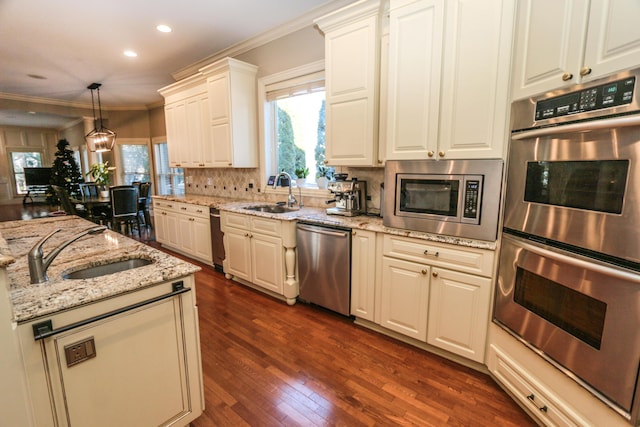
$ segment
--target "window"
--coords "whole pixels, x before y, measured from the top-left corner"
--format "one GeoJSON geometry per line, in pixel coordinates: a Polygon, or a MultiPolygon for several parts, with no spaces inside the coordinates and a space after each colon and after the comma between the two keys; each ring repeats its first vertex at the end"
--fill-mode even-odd
{"type": "Polygon", "coordinates": [[[25,180],[24,169],[26,167],[42,167],[42,152],[11,152],[11,159],[16,187],[17,194],[27,194],[27,188],[25,180]]]}
{"type": "Polygon", "coordinates": [[[306,179],[306,187],[315,188],[316,173],[318,166],[324,165],[325,153],[325,114],[324,65],[323,61],[262,78],[260,82],[264,104],[263,126],[265,138],[264,142],[265,166],[263,171],[265,178],[283,170],[294,176],[296,169],[308,169],[308,175],[306,179]]]}
{"type": "Polygon", "coordinates": [[[151,174],[149,156],[149,148],[147,144],[128,144],[118,144],[118,147],[121,161],[120,163],[122,171],[118,172],[124,184],[128,185],[134,182],[146,182],[150,181],[151,174]]]}
{"type": "Polygon", "coordinates": [[[156,174],[155,179],[158,195],[177,194],[184,194],[185,189],[184,182],[184,172],[182,168],[171,168],[169,165],[168,150],[167,141],[161,141],[157,142],[155,140],[153,144],[154,149],[155,167],[156,174]]]}

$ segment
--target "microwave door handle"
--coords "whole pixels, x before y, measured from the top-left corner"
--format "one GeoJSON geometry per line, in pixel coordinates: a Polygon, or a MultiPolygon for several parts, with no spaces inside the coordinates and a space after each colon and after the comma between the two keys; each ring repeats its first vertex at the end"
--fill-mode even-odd
{"type": "MultiPolygon", "coordinates": [[[[624,127],[640,125],[640,115],[634,115],[632,116],[618,117],[592,121],[569,124],[561,126],[562,132],[575,132],[587,130],[606,129],[617,127],[624,127]]],[[[517,140],[528,139],[542,136],[553,135],[557,135],[559,131],[558,125],[553,127],[546,127],[512,134],[512,140],[517,140]]]]}
{"type": "Polygon", "coordinates": [[[528,243],[522,239],[503,234],[503,239],[510,240],[518,247],[522,248],[528,251],[549,259],[554,260],[580,268],[600,273],[605,275],[611,277],[638,284],[640,284],[640,276],[638,275],[591,262],[586,261],[548,250],[539,246],[528,243]]]}

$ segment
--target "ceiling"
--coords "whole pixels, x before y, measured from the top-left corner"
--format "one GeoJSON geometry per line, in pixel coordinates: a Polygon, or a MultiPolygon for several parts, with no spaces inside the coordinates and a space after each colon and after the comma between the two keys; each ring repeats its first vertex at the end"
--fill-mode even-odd
{"type": "MultiPolygon", "coordinates": [[[[49,0],[0,0],[0,97],[53,100],[74,105],[91,106],[91,93],[86,87],[93,82],[102,83],[100,94],[103,107],[141,107],[163,102],[158,89],[174,82],[185,69],[232,46],[287,24],[310,26],[314,18],[354,0],[154,0],[105,1],[49,0]],[[171,33],[162,33],[155,29],[160,23],[172,27],[171,33]],[[135,58],[125,57],[124,50],[133,50],[139,55],[135,58]]],[[[0,109],[0,125],[58,127],[69,121],[69,117],[46,115],[0,109]]]]}

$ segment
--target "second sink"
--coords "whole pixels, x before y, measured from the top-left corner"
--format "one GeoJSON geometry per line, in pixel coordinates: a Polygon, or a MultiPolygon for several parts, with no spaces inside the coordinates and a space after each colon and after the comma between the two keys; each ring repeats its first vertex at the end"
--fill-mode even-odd
{"type": "Polygon", "coordinates": [[[276,205],[259,205],[257,206],[251,206],[243,208],[249,210],[270,213],[285,213],[294,211],[295,210],[284,206],[276,205]]]}
{"type": "Polygon", "coordinates": [[[119,261],[106,264],[89,267],[68,273],[63,275],[63,279],[87,279],[115,273],[152,264],[151,260],[140,258],[135,258],[131,259],[119,261]]]}

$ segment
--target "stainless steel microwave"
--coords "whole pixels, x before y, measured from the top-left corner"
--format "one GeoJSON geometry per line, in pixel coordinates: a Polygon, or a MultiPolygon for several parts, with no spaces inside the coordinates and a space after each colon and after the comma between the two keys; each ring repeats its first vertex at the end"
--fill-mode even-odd
{"type": "Polygon", "coordinates": [[[384,226],[447,235],[464,238],[494,241],[497,235],[503,167],[503,162],[500,158],[486,160],[409,160],[387,161],[385,167],[385,181],[386,197],[382,208],[384,226]]]}

